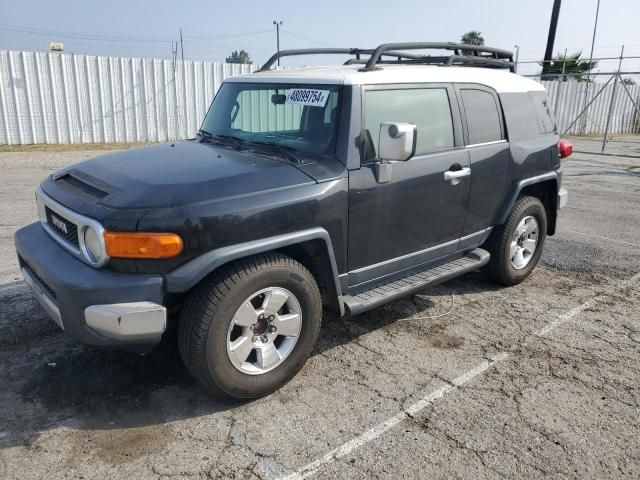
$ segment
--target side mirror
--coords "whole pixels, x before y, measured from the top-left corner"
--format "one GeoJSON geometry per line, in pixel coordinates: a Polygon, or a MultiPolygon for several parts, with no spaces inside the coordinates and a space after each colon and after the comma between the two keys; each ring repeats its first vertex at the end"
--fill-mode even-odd
{"type": "Polygon", "coordinates": [[[382,162],[393,161],[404,161],[408,160],[415,155],[417,136],[417,128],[414,124],[394,122],[384,122],[380,124],[380,131],[378,149],[378,157],[382,162]]]}

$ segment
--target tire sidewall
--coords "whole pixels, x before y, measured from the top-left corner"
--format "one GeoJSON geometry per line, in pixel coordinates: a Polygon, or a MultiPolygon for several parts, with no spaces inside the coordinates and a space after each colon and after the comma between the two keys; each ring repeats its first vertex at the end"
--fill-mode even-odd
{"type": "Polygon", "coordinates": [[[534,198],[528,197],[521,200],[523,202],[515,207],[523,206],[525,208],[515,208],[509,220],[509,228],[505,231],[506,237],[503,243],[502,261],[505,272],[508,278],[515,283],[519,283],[527,277],[536,266],[541,256],[546,238],[547,224],[546,213],[544,207],[540,201],[534,198]],[[510,250],[511,240],[517,226],[525,216],[533,216],[538,223],[539,234],[535,252],[526,267],[519,269],[514,268],[511,261],[510,250]]]}
{"type": "Polygon", "coordinates": [[[206,344],[206,364],[210,375],[219,389],[231,396],[243,398],[252,398],[264,395],[276,390],[290,379],[301,369],[314,346],[319,330],[321,318],[321,300],[313,278],[308,278],[309,274],[284,266],[271,266],[271,267],[254,272],[236,282],[234,287],[221,303],[209,325],[206,344]],[[230,324],[237,310],[245,300],[260,290],[270,287],[280,287],[289,290],[297,299],[301,307],[302,319],[301,332],[294,348],[283,362],[271,371],[258,375],[250,375],[237,370],[230,360],[227,353],[227,341],[230,324]]]}

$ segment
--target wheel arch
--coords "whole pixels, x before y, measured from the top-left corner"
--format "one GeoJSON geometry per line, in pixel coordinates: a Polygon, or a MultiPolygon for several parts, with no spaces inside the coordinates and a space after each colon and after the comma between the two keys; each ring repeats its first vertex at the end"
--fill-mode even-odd
{"type": "Polygon", "coordinates": [[[280,252],[298,261],[311,271],[317,281],[323,297],[323,301],[329,308],[334,307],[344,315],[344,306],[342,300],[342,294],[334,252],[330,236],[325,229],[319,227],[219,248],[203,254],[172,271],[164,276],[167,293],[185,293],[195,286],[207,276],[234,261],[259,254],[271,252],[280,252]]]}
{"type": "Polygon", "coordinates": [[[519,197],[527,195],[538,198],[543,204],[545,208],[547,219],[547,235],[554,235],[556,229],[557,211],[557,196],[559,189],[560,182],[558,173],[554,171],[545,174],[525,179],[520,181],[501,209],[495,223],[498,224],[503,224],[506,220],[511,210],[519,197]]]}

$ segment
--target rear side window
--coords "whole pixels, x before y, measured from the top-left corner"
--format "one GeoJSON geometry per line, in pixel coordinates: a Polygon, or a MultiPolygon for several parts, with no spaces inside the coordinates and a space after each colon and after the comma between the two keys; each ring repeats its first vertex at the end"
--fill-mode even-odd
{"type": "Polygon", "coordinates": [[[466,116],[469,136],[468,143],[470,145],[502,140],[503,138],[501,118],[494,95],[484,90],[464,88],[460,90],[466,116]]]}
{"type": "Polygon", "coordinates": [[[411,123],[417,126],[416,154],[422,154],[452,148],[454,144],[454,138],[453,123],[448,94],[446,88],[431,88],[427,89],[415,88],[413,89],[383,90],[367,90],[365,96],[365,128],[370,139],[372,153],[377,149],[381,123],[390,121],[411,123]]]}
{"type": "Polygon", "coordinates": [[[555,132],[556,128],[555,118],[549,106],[547,96],[545,92],[529,92],[529,97],[533,105],[534,110],[538,123],[540,133],[550,133],[555,132]]]}

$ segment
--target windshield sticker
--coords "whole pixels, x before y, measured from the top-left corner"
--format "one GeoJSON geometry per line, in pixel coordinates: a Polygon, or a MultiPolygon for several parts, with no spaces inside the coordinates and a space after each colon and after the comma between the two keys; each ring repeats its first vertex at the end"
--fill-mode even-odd
{"type": "Polygon", "coordinates": [[[286,100],[286,104],[294,104],[318,107],[324,107],[330,94],[330,90],[304,89],[294,89],[289,89],[286,100]]]}

